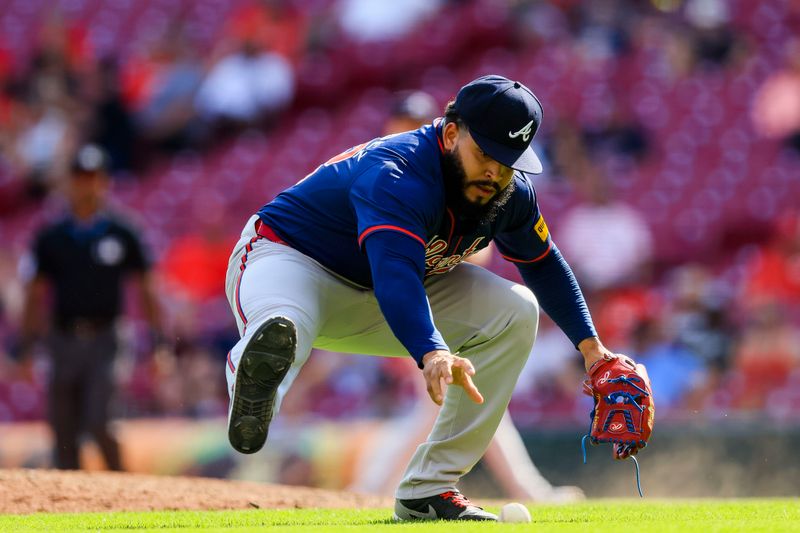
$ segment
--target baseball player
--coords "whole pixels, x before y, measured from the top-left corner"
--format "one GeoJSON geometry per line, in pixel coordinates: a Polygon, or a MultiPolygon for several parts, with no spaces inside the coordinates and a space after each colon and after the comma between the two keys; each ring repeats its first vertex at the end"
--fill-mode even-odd
{"type": "Polygon", "coordinates": [[[366,142],[328,160],[294,186],[281,193],[248,220],[230,259],[225,288],[242,337],[227,356],[226,373],[230,396],[228,437],[235,450],[252,454],[264,446],[270,422],[313,347],[340,352],[415,358],[430,397],[441,409],[428,439],[418,447],[396,492],[395,519],[496,520],[496,516],[471,503],[455,486],[482,456],[497,429],[536,337],[540,304],[582,353],[586,366],[615,357],[598,338],[580,288],[552,238],[541,214],[530,175],[542,172],[542,165],[530,146],[543,118],[541,104],[526,85],[490,74],[466,84],[445,108],[444,116],[419,129],[366,142]],[[516,264],[526,285],[518,285],[464,260],[493,241],[504,258],[516,264]]]}
{"type": "MultiPolygon", "coordinates": [[[[411,458],[416,445],[427,437],[439,411],[437,406],[426,399],[418,401],[402,420],[409,422],[400,429],[394,424],[387,425],[373,445],[360,456],[353,481],[348,488],[355,491],[373,494],[393,494],[407,461],[411,458]]],[[[507,410],[483,456],[483,464],[507,496],[519,500],[563,503],[583,499],[583,490],[574,486],[553,486],[541,473],[530,457],[524,442],[507,410]]],[[[432,96],[422,90],[397,93],[395,103],[384,126],[383,136],[417,129],[430,122],[441,112],[432,96]]],[[[491,263],[494,253],[491,245],[465,259],[482,267],[491,263]]],[[[426,396],[423,380],[419,380],[417,384],[422,396],[426,396]]],[[[416,368],[403,366],[413,373],[416,368]]]]}

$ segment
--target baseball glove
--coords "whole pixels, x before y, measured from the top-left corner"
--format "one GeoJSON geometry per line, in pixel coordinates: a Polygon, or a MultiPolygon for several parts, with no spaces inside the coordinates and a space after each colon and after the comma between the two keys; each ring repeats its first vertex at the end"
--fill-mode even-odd
{"type": "MultiPolygon", "coordinates": [[[[640,449],[645,447],[653,429],[654,419],[654,405],[650,381],[645,367],[641,364],[637,364],[627,356],[616,354],[595,362],[589,369],[587,378],[584,382],[584,392],[594,398],[594,407],[590,415],[591,421],[590,431],[584,438],[582,445],[585,464],[586,460],[585,442],[587,438],[592,444],[611,443],[614,459],[623,459],[637,454],[640,449]]],[[[641,496],[638,462],[632,457],[636,467],[637,487],[641,496]]]]}
{"type": "Polygon", "coordinates": [[[584,383],[584,391],[594,398],[594,407],[590,416],[592,420],[589,435],[592,444],[613,443],[613,454],[616,459],[624,459],[637,453],[639,449],[646,446],[652,432],[654,420],[654,405],[650,381],[645,367],[641,364],[637,364],[627,356],[619,354],[595,362],[589,370],[587,379],[584,383]]]}

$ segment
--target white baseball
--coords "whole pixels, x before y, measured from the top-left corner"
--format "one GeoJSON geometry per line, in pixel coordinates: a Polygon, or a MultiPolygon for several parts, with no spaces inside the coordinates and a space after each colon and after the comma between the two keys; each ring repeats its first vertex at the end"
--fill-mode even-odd
{"type": "Polygon", "coordinates": [[[532,519],[529,510],[522,504],[516,502],[512,502],[503,506],[499,515],[499,521],[507,523],[530,523],[532,519]]]}

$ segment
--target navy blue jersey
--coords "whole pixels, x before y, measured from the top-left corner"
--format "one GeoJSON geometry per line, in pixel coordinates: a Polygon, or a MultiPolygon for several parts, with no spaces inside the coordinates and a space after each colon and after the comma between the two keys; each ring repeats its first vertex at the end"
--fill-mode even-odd
{"type": "Polygon", "coordinates": [[[259,211],[260,218],[291,246],[311,257],[336,274],[363,287],[372,287],[369,261],[363,251],[364,240],[374,232],[391,231],[408,235],[425,247],[425,276],[447,273],[463,260],[485,247],[494,239],[503,258],[520,263],[535,262],[545,257],[551,248],[550,236],[539,210],[533,185],[525,174],[515,172],[515,190],[494,221],[467,233],[460,231],[453,213],[446,205],[440,158],[443,152],[441,141],[441,120],[418,130],[376,139],[351,149],[326,162],[297,184],[283,192],[259,211]]]}

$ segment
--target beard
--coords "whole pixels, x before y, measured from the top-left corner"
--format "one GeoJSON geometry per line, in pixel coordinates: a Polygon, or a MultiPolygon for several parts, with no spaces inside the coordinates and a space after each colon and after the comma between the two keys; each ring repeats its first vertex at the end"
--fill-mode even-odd
{"type": "Polygon", "coordinates": [[[446,203],[453,211],[461,234],[468,234],[473,232],[481,226],[492,223],[514,192],[515,186],[513,179],[506,188],[501,190],[498,185],[490,180],[468,180],[462,163],[455,152],[445,152],[442,156],[441,164],[443,173],[446,203]],[[495,195],[487,202],[483,204],[478,201],[471,201],[466,196],[466,189],[474,184],[495,189],[495,195]]]}

